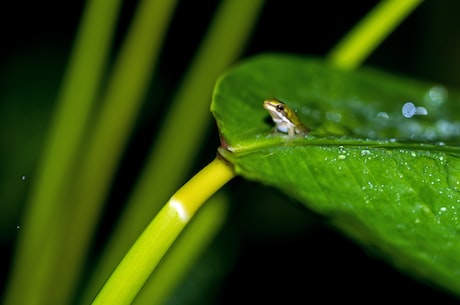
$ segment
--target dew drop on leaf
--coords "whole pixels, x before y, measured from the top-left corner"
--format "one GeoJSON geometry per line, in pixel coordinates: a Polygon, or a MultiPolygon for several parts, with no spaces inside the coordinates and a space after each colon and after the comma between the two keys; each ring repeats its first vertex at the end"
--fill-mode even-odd
{"type": "Polygon", "coordinates": [[[390,118],[389,114],[386,112],[380,112],[377,114],[377,118],[380,119],[382,119],[388,121],[390,118]]]}
{"type": "Polygon", "coordinates": [[[416,111],[416,108],[414,104],[410,102],[408,102],[404,104],[402,108],[402,113],[404,117],[409,118],[410,118],[415,115],[416,111]]]}
{"type": "Polygon", "coordinates": [[[448,93],[445,87],[441,86],[434,86],[425,94],[424,101],[427,106],[436,107],[440,106],[442,104],[447,100],[448,94],[448,93]]]}
{"type": "Polygon", "coordinates": [[[371,154],[370,150],[366,149],[362,150],[361,151],[361,156],[367,156],[371,155],[371,154]]]}

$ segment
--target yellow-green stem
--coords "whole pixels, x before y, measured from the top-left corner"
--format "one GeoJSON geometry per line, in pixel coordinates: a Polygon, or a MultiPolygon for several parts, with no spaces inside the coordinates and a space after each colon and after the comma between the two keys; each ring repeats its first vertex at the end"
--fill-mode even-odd
{"type": "Polygon", "coordinates": [[[111,304],[126,305],[131,303],[165,253],[197,210],[204,202],[235,175],[231,166],[220,158],[216,158],[190,180],[174,194],[136,241],[110,277],[92,304],[111,304]]]}
{"type": "Polygon", "coordinates": [[[119,223],[114,232],[89,284],[88,295],[93,295],[104,281],[141,231],[149,221],[149,216],[157,212],[160,206],[185,179],[184,175],[189,171],[204,138],[210,125],[209,105],[214,84],[219,75],[237,58],[248,39],[263,3],[263,0],[224,0],[221,5],[198,52],[175,97],[172,102],[170,111],[165,113],[164,122],[158,133],[159,137],[152,149],[144,168],[119,223]],[[161,186],[152,189],[152,185],[161,186]]]}
{"type": "Polygon", "coordinates": [[[150,277],[136,298],[134,304],[137,305],[157,305],[165,304],[168,298],[173,295],[176,286],[180,283],[202,254],[208,247],[209,244],[219,232],[226,220],[229,204],[229,197],[223,192],[216,192],[198,212],[177,239],[167,253],[150,277]]]}
{"type": "Polygon", "coordinates": [[[102,104],[99,116],[95,117],[95,121],[87,136],[87,140],[81,155],[81,163],[76,170],[75,178],[72,187],[69,191],[68,207],[65,212],[69,220],[66,224],[68,231],[65,238],[61,242],[61,255],[59,260],[56,264],[56,268],[61,274],[60,290],[56,292],[59,296],[59,303],[64,304],[70,298],[75,287],[72,283],[78,276],[81,270],[88,247],[108,190],[136,118],[145,96],[170,19],[175,6],[175,0],[144,0],[139,2],[138,7],[134,15],[133,20],[115,63],[107,85],[107,92],[102,95],[102,104]]]}
{"type": "Polygon", "coordinates": [[[4,303],[13,305],[44,304],[54,303],[54,293],[60,289],[58,278],[52,267],[58,260],[61,242],[65,233],[61,226],[67,222],[62,216],[68,202],[65,195],[71,183],[72,175],[95,97],[102,77],[119,7],[119,0],[89,0],[84,12],[81,25],[76,38],[73,50],[58,99],[58,103],[34,181],[24,218],[21,223],[21,229],[13,265],[4,303]]]}
{"type": "Polygon", "coordinates": [[[421,0],[383,0],[355,26],[333,49],[328,56],[329,61],[336,66],[342,68],[352,70],[359,66],[374,50],[406,17],[411,12],[423,1],[421,0]]]}

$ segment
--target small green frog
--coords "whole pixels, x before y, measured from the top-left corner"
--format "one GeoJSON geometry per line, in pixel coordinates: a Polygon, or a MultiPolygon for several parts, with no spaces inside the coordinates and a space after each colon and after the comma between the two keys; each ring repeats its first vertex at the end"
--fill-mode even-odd
{"type": "Polygon", "coordinates": [[[289,107],[278,99],[272,97],[265,100],[263,104],[264,108],[268,111],[274,123],[277,130],[284,133],[287,133],[290,138],[294,137],[296,135],[300,135],[302,136],[307,135],[310,129],[303,124],[298,117],[294,110],[289,107]]]}

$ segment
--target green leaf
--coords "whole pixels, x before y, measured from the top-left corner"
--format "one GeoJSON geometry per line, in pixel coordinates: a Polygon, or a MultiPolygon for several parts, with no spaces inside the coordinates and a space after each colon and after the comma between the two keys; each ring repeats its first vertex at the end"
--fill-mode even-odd
{"type": "Polygon", "coordinates": [[[437,84],[424,83],[369,69],[350,72],[339,70],[318,59],[281,55],[262,55],[254,58],[234,68],[221,78],[216,86],[211,107],[222,137],[221,155],[234,165],[236,172],[245,178],[276,187],[301,202],[307,207],[328,217],[335,225],[367,247],[378,251],[389,262],[418,278],[429,281],[460,296],[460,149],[456,143],[460,134],[460,94],[437,84]],[[287,135],[272,132],[273,124],[262,106],[263,100],[272,96],[286,102],[312,130],[308,136],[289,139],[287,135]],[[411,105],[402,106],[410,101],[416,108],[411,105]]]}

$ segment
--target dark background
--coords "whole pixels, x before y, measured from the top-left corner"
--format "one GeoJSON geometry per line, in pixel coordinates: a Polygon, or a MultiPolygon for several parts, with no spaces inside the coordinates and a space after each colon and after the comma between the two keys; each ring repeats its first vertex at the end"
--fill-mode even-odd
{"type": "MultiPolygon", "coordinates": [[[[373,254],[365,251],[327,225],[328,221],[307,211],[275,191],[236,178],[227,188],[232,191],[233,200],[231,216],[225,228],[181,286],[171,302],[201,304],[205,303],[266,302],[299,303],[337,301],[370,301],[419,300],[452,303],[457,301],[433,287],[415,280],[395,270],[373,254]]],[[[1,209],[0,241],[3,255],[0,268],[1,284],[5,283],[20,214],[28,186],[27,179],[19,187],[9,188],[11,175],[18,177],[33,170],[49,120],[83,6],[84,1],[5,1],[0,11],[0,125],[1,165],[4,170],[0,173],[1,209]],[[15,198],[8,206],[7,198],[15,198]]],[[[111,207],[102,221],[93,252],[95,258],[102,242],[116,219],[134,179],[142,166],[142,162],[153,139],[162,112],[148,105],[150,100],[160,98],[166,107],[204,34],[220,1],[179,1],[146,102],[145,108],[119,170],[109,202],[111,207]]],[[[398,27],[370,57],[365,64],[410,77],[437,82],[458,88],[460,84],[460,23],[459,18],[460,2],[443,0],[425,2],[398,27]]],[[[267,1],[242,59],[264,52],[286,52],[323,57],[378,1],[267,1]]],[[[115,55],[130,20],[136,1],[125,1],[113,51],[115,55]]],[[[217,131],[212,126],[207,144],[202,151],[195,168],[199,169],[214,157],[218,141],[217,131]]]]}

